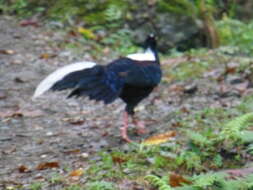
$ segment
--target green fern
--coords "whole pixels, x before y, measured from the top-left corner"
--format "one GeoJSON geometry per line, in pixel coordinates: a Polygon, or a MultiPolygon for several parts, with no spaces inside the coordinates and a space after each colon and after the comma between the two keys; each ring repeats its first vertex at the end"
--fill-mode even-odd
{"type": "Polygon", "coordinates": [[[248,113],[234,119],[226,124],[223,129],[221,133],[221,138],[223,139],[240,140],[241,140],[241,134],[243,133],[242,130],[248,126],[251,121],[253,121],[253,113],[248,113]]]}
{"type": "Polygon", "coordinates": [[[118,20],[122,18],[122,11],[119,6],[113,4],[109,6],[105,11],[106,20],[109,22],[117,21],[118,20]]]}
{"type": "Polygon", "coordinates": [[[193,177],[194,183],[193,187],[203,188],[207,189],[205,188],[216,186],[220,186],[220,187],[224,186],[225,176],[227,176],[223,173],[214,173],[210,172],[210,173],[203,174],[196,176],[193,177]]]}
{"type": "Polygon", "coordinates": [[[195,130],[194,132],[189,130],[187,132],[187,136],[190,138],[193,143],[202,147],[209,146],[210,146],[212,142],[206,137],[201,134],[196,132],[195,130]]]}
{"type": "Polygon", "coordinates": [[[247,149],[247,152],[252,155],[253,155],[253,144],[250,144],[247,149]]]}
{"type": "Polygon", "coordinates": [[[158,187],[159,190],[172,190],[174,189],[170,187],[165,181],[158,177],[154,175],[149,175],[144,178],[147,180],[153,185],[157,187],[158,187]]]}

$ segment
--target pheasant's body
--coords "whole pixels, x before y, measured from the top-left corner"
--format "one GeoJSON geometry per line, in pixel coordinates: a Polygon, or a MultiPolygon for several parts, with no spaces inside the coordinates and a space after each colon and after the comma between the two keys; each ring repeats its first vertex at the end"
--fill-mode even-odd
{"type": "MultiPolygon", "coordinates": [[[[88,96],[91,99],[98,101],[102,101],[106,104],[112,103],[115,99],[120,98],[126,103],[126,110],[127,114],[133,115],[135,106],[143,99],[146,98],[159,83],[162,75],[157,54],[155,47],[155,40],[151,37],[147,39],[148,50],[142,54],[132,54],[124,58],[120,58],[105,66],[99,65],[89,62],[86,66],[79,63],[79,65],[68,66],[53,73],[43,80],[36,90],[34,97],[36,97],[48,90],[58,90],[73,89],[68,97],[88,96]]],[[[129,141],[129,140],[126,134],[127,125],[125,125],[122,135],[125,140],[129,141]]]]}

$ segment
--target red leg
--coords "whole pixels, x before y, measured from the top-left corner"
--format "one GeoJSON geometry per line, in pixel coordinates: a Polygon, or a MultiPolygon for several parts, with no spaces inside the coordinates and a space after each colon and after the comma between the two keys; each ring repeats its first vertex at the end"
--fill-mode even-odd
{"type": "Polygon", "coordinates": [[[128,124],[128,113],[126,112],[124,112],[124,125],[125,126],[121,127],[120,131],[121,129],[121,136],[124,140],[128,142],[132,142],[129,138],[127,134],[128,124]]]}
{"type": "Polygon", "coordinates": [[[147,133],[147,129],[145,127],[145,123],[142,121],[140,121],[133,117],[133,122],[137,127],[137,133],[140,134],[146,134],[147,133]]]}

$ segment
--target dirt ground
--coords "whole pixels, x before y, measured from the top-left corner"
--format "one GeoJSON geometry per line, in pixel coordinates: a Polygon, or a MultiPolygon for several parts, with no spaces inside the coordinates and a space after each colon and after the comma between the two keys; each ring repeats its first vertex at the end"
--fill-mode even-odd
{"type": "MultiPolygon", "coordinates": [[[[72,168],[85,167],[86,161],[90,159],[95,159],[93,155],[102,149],[108,150],[114,148],[127,149],[127,144],[120,139],[119,129],[122,125],[122,115],[124,108],[123,102],[118,100],[112,104],[106,106],[101,103],[92,102],[87,99],[66,99],[67,92],[57,93],[47,93],[35,101],[31,99],[36,86],[44,77],[60,66],[77,61],[85,60],[98,61],[85,54],[77,54],[67,49],[62,48],[58,45],[64,41],[66,36],[60,32],[55,32],[45,27],[36,27],[32,26],[22,27],[13,18],[0,16],[0,23],[0,145],[0,188],[8,184],[27,184],[36,179],[44,178],[54,172],[45,170],[38,171],[35,167],[44,162],[57,162],[61,166],[57,169],[61,172],[63,168],[72,168]],[[25,173],[18,171],[23,164],[30,171],[25,173]]],[[[171,130],[176,111],[185,109],[185,115],[189,114],[186,110],[200,110],[206,107],[233,106],[239,103],[238,95],[230,95],[220,98],[219,94],[220,90],[215,82],[211,82],[203,78],[203,80],[180,82],[172,84],[163,83],[153,92],[151,96],[143,101],[137,109],[137,116],[147,123],[149,132],[145,135],[137,135],[134,129],[130,129],[129,133],[132,139],[139,140],[156,133],[171,130]],[[186,86],[196,84],[188,91],[179,96],[173,86],[180,85],[186,86]]],[[[106,64],[106,57],[101,63],[106,64]]]]}

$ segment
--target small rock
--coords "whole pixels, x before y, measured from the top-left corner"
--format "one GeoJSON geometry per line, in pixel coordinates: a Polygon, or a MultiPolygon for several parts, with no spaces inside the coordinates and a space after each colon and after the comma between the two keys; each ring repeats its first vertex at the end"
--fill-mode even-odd
{"type": "Polygon", "coordinates": [[[46,158],[47,156],[48,155],[45,154],[41,155],[41,158],[46,158]]]}
{"type": "Polygon", "coordinates": [[[53,136],[53,132],[50,131],[46,133],[46,136],[53,136]]]}
{"type": "Polygon", "coordinates": [[[13,80],[17,83],[24,83],[25,81],[19,77],[17,77],[13,80]]]}
{"type": "Polygon", "coordinates": [[[84,153],[81,154],[81,157],[84,158],[88,158],[89,156],[89,154],[84,152],[84,153]]]}

